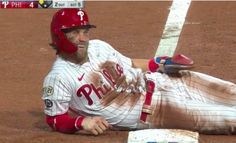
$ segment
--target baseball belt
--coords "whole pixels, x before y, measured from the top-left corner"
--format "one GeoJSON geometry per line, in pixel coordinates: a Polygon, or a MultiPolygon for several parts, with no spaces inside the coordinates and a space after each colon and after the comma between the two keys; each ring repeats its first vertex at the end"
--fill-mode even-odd
{"type": "Polygon", "coordinates": [[[152,106],[151,107],[153,92],[154,92],[155,84],[154,82],[149,80],[149,82],[148,80],[146,84],[147,86],[147,90],[145,99],[144,104],[142,108],[141,117],[140,115],[140,120],[144,121],[145,123],[148,115],[152,115],[154,110],[152,106]]]}

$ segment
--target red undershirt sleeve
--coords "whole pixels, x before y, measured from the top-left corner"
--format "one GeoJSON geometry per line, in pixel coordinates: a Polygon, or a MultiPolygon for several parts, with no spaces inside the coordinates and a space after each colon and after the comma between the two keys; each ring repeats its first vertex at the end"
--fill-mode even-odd
{"type": "Polygon", "coordinates": [[[47,123],[52,129],[62,133],[72,134],[79,130],[83,129],[81,125],[82,122],[84,118],[83,116],[71,117],[69,116],[68,112],[66,113],[61,115],[51,116],[46,115],[46,121],[47,123]]]}

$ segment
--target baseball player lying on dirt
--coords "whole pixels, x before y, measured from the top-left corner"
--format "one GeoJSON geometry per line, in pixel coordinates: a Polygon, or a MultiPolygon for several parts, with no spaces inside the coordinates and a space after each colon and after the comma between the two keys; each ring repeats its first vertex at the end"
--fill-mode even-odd
{"type": "Polygon", "coordinates": [[[100,40],[89,40],[89,29],[97,27],[90,24],[86,12],[78,9],[62,9],[55,13],[51,23],[52,46],[57,50],[57,57],[51,70],[45,78],[43,86],[43,98],[45,105],[46,123],[53,129],[59,132],[66,133],[74,133],[80,130],[84,130],[96,135],[104,133],[108,129],[128,129],[165,128],[185,129],[207,134],[232,134],[236,132],[236,84],[200,73],[181,69],[187,69],[193,65],[192,60],[182,55],[176,55],[173,57],[159,57],[149,60],[133,60],[124,56],[107,43],[100,40]],[[77,114],[74,118],[69,114],[69,110],[77,114]]]}

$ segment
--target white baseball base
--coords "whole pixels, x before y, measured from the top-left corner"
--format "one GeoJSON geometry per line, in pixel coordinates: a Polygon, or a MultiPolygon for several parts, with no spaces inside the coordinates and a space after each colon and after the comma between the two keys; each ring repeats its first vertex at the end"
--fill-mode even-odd
{"type": "Polygon", "coordinates": [[[198,143],[199,133],[186,130],[174,129],[147,129],[143,130],[131,131],[129,133],[128,139],[128,143],[168,143],[172,142],[177,143],[198,143]]]}

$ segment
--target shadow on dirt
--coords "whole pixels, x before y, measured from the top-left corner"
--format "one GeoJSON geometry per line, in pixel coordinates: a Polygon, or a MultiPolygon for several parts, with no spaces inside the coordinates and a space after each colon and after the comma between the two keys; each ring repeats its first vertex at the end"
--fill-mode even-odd
{"type": "Polygon", "coordinates": [[[34,119],[33,126],[37,129],[45,131],[49,131],[51,130],[47,124],[46,125],[45,117],[44,113],[40,111],[29,111],[27,112],[31,115],[29,116],[33,116],[34,119]]]}

